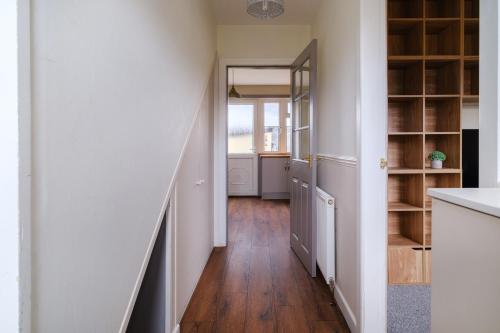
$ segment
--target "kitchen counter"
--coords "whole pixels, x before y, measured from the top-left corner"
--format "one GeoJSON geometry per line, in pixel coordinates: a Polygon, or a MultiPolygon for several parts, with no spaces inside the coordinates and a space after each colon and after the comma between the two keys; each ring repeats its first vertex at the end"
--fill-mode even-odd
{"type": "Polygon", "coordinates": [[[432,198],[432,266],[431,331],[460,333],[479,332],[500,332],[500,317],[497,312],[500,307],[500,284],[498,278],[500,272],[500,189],[492,188],[482,189],[429,189],[428,193],[432,198]]]}
{"type": "Polygon", "coordinates": [[[290,156],[290,154],[284,153],[263,153],[259,154],[259,157],[264,158],[289,158],[290,156]]]}
{"type": "Polygon", "coordinates": [[[460,189],[429,189],[428,192],[429,196],[444,201],[480,212],[497,217],[500,217],[500,188],[482,188],[480,189],[466,188],[460,189]]]}

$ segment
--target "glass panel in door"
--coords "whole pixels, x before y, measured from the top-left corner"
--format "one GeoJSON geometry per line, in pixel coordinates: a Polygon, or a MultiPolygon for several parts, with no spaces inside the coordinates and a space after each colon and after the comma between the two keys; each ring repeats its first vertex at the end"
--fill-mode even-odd
{"type": "Polygon", "coordinates": [[[308,60],[302,65],[301,69],[302,73],[302,86],[301,95],[304,95],[309,93],[310,77],[310,61],[308,60]]]}

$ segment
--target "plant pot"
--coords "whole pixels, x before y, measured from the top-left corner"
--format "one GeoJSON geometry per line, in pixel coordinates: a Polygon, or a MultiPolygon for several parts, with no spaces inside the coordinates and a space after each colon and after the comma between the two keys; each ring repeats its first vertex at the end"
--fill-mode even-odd
{"type": "Polygon", "coordinates": [[[431,168],[434,169],[442,169],[443,165],[443,161],[439,160],[432,160],[431,163],[431,168]]]}

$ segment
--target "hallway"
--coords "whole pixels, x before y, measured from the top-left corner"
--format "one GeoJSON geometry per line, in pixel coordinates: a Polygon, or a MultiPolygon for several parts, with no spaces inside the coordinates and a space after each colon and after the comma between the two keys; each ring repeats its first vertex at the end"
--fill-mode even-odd
{"type": "Polygon", "coordinates": [[[329,304],[332,300],[327,286],[321,278],[312,279],[289,248],[289,207],[286,201],[265,201],[255,198],[230,198],[228,206],[229,214],[228,237],[230,245],[226,248],[216,248],[210,257],[182,320],[181,332],[331,332],[350,332],[338,308],[329,304]]]}

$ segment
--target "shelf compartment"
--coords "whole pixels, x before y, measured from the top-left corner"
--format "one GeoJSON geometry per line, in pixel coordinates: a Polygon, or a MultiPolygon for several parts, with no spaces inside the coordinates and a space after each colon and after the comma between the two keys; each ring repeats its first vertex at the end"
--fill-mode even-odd
{"type": "Polygon", "coordinates": [[[425,5],[426,18],[456,18],[460,17],[460,1],[454,0],[426,0],[425,5]]]}
{"type": "Polygon", "coordinates": [[[460,20],[438,20],[434,21],[426,21],[426,34],[425,38],[426,48],[426,55],[460,55],[460,20]]]}
{"type": "Polygon", "coordinates": [[[424,242],[425,246],[431,246],[432,244],[432,213],[430,212],[425,212],[424,223],[424,242]]]}
{"type": "Polygon", "coordinates": [[[423,249],[419,248],[403,247],[389,247],[388,252],[388,280],[389,284],[415,284],[424,282],[423,269],[423,249]]]}
{"type": "Polygon", "coordinates": [[[464,61],[464,62],[463,91],[464,96],[479,96],[479,61],[464,61]]]}
{"type": "Polygon", "coordinates": [[[423,212],[418,212],[415,211],[411,212],[388,212],[388,224],[389,246],[419,246],[424,244],[423,212]]]}
{"type": "Polygon", "coordinates": [[[425,102],[425,132],[460,132],[461,128],[460,119],[460,112],[461,108],[460,103],[460,98],[427,98],[425,102]]]}
{"type": "Polygon", "coordinates": [[[388,27],[388,56],[410,56],[414,55],[418,56],[423,54],[423,25],[422,21],[390,21],[388,27]]]}
{"type": "Polygon", "coordinates": [[[423,163],[422,155],[423,147],[423,135],[399,135],[395,136],[389,136],[388,143],[388,167],[392,169],[423,169],[423,163]]]}
{"type": "Polygon", "coordinates": [[[410,132],[423,132],[423,119],[422,115],[423,111],[423,102],[422,98],[394,99],[389,98],[388,113],[389,117],[388,124],[389,133],[410,132]]]}
{"type": "Polygon", "coordinates": [[[388,206],[391,207],[405,205],[421,208],[423,208],[423,174],[390,174],[388,177],[388,206]]]}
{"type": "Polygon", "coordinates": [[[425,204],[426,208],[432,208],[432,201],[431,197],[427,195],[427,190],[430,188],[461,188],[461,174],[425,174],[425,181],[426,195],[425,204]]]}
{"type": "Polygon", "coordinates": [[[435,61],[426,61],[425,76],[425,89],[426,95],[460,95],[460,61],[445,61],[437,60],[435,61]]]}
{"type": "Polygon", "coordinates": [[[479,56],[479,21],[465,21],[464,26],[464,56],[479,56]]]}
{"type": "Polygon", "coordinates": [[[425,138],[425,167],[429,169],[431,165],[431,161],[426,158],[432,152],[436,150],[441,151],[446,154],[447,158],[443,163],[443,168],[456,169],[460,169],[460,159],[461,155],[460,142],[460,135],[454,134],[443,134],[431,135],[427,134],[425,138]]]}
{"type": "Polygon", "coordinates": [[[391,212],[397,212],[416,211],[422,211],[423,209],[416,206],[411,205],[406,203],[396,202],[389,202],[388,205],[388,211],[391,212]]]}
{"type": "Polygon", "coordinates": [[[389,95],[421,95],[423,91],[423,61],[390,61],[388,68],[388,89],[389,95]]]}
{"type": "Polygon", "coordinates": [[[388,6],[387,10],[388,18],[423,18],[423,0],[388,0],[387,4],[388,6]]]}
{"type": "Polygon", "coordinates": [[[464,3],[464,14],[465,18],[479,18],[479,1],[481,0],[465,0],[464,3]]]}

